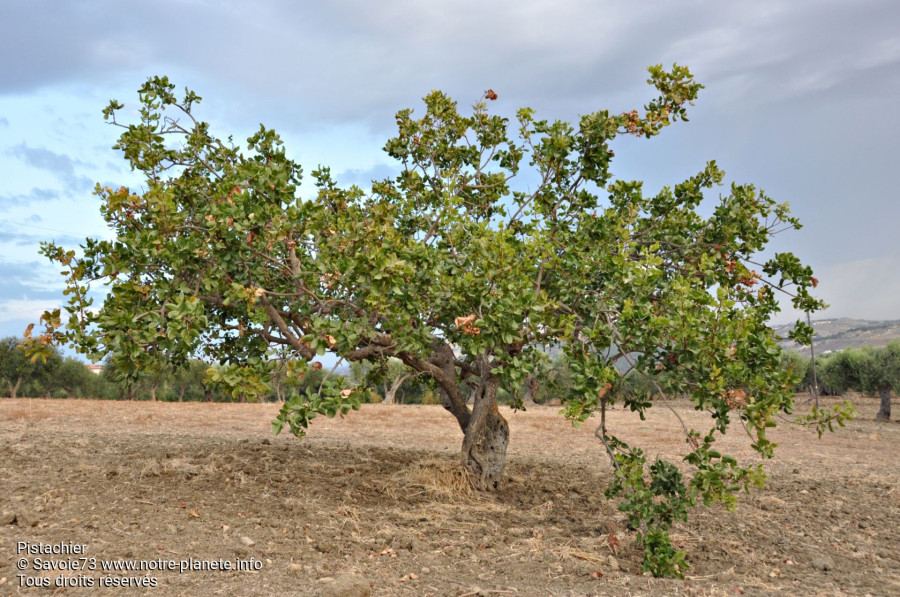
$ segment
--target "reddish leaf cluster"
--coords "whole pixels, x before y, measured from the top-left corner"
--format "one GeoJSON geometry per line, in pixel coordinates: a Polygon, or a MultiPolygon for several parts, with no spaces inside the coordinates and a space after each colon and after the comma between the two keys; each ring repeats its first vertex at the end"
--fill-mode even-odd
{"type": "Polygon", "coordinates": [[[454,322],[457,328],[460,328],[464,334],[471,336],[478,336],[480,333],[480,328],[474,325],[476,317],[475,313],[465,317],[459,317],[455,318],[454,322]]]}
{"type": "Polygon", "coordinates": [[[726,403],[731,409],[737,409],[745,407],[749,404],[747,394],[743,389],[732,389],[727,392],[725,397],[726,403]]]}
{"type": "Polygon", "coordinates": [[[623,114],[627,119],[624,125],[628,132],[635,135],[638,131],[640,120],[637,110],[633,110],[623,114]]]}

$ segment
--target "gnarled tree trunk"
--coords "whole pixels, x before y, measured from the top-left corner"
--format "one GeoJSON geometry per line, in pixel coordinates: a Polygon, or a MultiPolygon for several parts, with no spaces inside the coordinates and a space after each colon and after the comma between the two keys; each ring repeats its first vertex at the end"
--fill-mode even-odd
{"type": "Polygon", "coordinates": [[[876,418],[878,420],[883,420],[887,421],[890,420],[891,412],[891,386],[886,387],[879,388],[880,404],[880,408],[876,418]]]}
{"type": "MultiPolygon", "coordinates": [[[[481,490],[497,490],[502,482],[509,435],[508,424],[498,411],[496,400],[499,381],[492,371],[494,366],[486,354],[476,359],[475,368],[480,379],[466,398],[459,390],[455,359],[451,347],[446,344],[436,343],[434,354],[428,362],[439,371],[430,373],[439,384],[442,405],[454,415],[464,434],[461,457],[474,487],[481,490]],[[467,398],[474,403],[471,411],[467,405],[467,398]]],[[[413,367],[416,363],[414,359],[406,358],[405,362],[413,367]]]]}
{"type": "Polygon", "coordinates": [[[419,371],[428,373],[439,385],[442,406],[454,415],[464,435],[461,457],[473,487],[482,490],[497,490],[502,482],[509,435],[508,423],[500,414],[496,402],[499,380],[493,373],[494,366],[488,355],[482,355],[471,364],[461,364],[457,362],[450,345],[435,341],[434,352],[426,364],[407,354],[401,354],[401,359],[409,366],[419,371]],[[459,380],[471,379],[469,396],[465,396],[460,390],[459,380]],[[458,364],[464,373],[458,378],[456,370],[458,364]],[[470,399],[473,404],[472,410],[466,405],[470,399]],[[477,376],[478,382],[474,383],[473,375],[477,376]]]}
{"type": "Polygon", "coordinates": [[[496,401],[496,396],[499,382],[492,374],[483,372],[482,380],[478,387],[473,390],[474,400],[473,410],[468,425],[464,430],[464,438],[462,448],[462,461],[468,471],[472,485],[478,489],[491,491],[499,489],[503,476],[506,452],[509,439],[509,429],[507,421],[500,415],[496,401]]]}

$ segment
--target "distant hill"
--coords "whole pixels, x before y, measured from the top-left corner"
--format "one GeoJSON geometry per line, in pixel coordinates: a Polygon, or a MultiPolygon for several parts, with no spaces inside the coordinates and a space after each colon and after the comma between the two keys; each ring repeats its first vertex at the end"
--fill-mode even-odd
{"type": "MultiPolygon", "coordinates": [[[[876,321],[844,318],[813,320],[812,325],[815,331],[814,340],[815,351],[820,355],[850,347],[868,346],[881,347],[894,340],[900,340],[900,320],[882,321],[876,321]]],[[[784,338],[780,343],[782,347],[787,349],[808,352],[808,346],[799,345],[787,338],[794,325],[790,324],[775,329],[778,336],[784,338]]]]}

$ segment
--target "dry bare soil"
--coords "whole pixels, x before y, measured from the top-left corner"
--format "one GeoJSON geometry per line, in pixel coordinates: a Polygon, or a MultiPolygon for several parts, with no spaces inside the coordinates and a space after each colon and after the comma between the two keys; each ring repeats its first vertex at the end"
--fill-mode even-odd
{"type": "MultiPolygon", "coordinates": [[[[691,567],[684,580],[654,579],[640,573],[641,554],[616,507],[602,497],[611,472],[590,424],[575,429],[550,407],[505,414],[512,425],[507,484],[495,495],[469,493],[457,465],[461,435],[452,418],[439,407],[367,405],[343,420],[316,419],[308,437],[272,437],[270,423],[278,406],[0,399],[0,594],[83,594],[96,592],[97,583],[106,575],[127,582],[155,582],[156,587],[109,588],[101,592],[122,595],[900,595],[900,491],[897,491],[900,424],[874,422],[876,404],[865,397],[856,401],[861,418],[819,441],[814,432],[786,424],[773,434],[779,444],[776,460],[767,463],[768,488],[744,495],[733,513],[720,507],[696,510],[689,523],[674,528],[675,544],[687,550],[691,567]],[[94,571],[33,570],[40,558],[54,563],[79,557],[24,555],[30,569],[23,574],[49,579],[50,588],[21,588],[17,542],[85,545],[85,556],[99,568],[94,571]],[[250,562],[249,569],[101,573],[103,562],[250,562]],[[94,582],[94,589],[55,587],[60,582],[94,582]]],[[[611,412],[610,427],[626,441],[675,458],[684,448],[671,411],[656,408],[642,423],[632,413],[611,412]]],[[[740,429],[722,442],[724,451],[753,459],[747,438],[740,429]]],[[[706,428],[704,417],[683,404],[676,407],[689,423],[706,428]]]]}

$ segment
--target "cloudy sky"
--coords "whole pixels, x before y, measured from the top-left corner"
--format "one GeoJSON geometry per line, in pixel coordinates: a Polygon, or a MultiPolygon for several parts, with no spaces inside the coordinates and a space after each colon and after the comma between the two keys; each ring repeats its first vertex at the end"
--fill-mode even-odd
{"type": "Polygon", "coordinates": [[[307,172],[320,164],[330,166],[340,182],[363,184],[391,173],[396,166],[379,150],[392,132],[394,112],[403,107],[421,108],[420,98],[432,89],[443,89],[467,107],[491,87],[500,97],[490,108],[511,114],[520,106],[532,106],[543,119],[570,118],[599,109],[629,110],[651,99],[645,68],[652,64],[687,64],[705,87],[687,123],[680,123],[652,141],[617,141],[618,177],[644,180],[648,191],[679,182],[716,158],[730,181],[754,183],[776,199],[789,202],[805,228],[778,238],[776,250],[792,250],[815,269],[821,295],[831,306],[825,317],[900,319],[900,209],[894,177],[900,152],[900,5],[891,0],[672,1],[467,1],[339,0],[323,3],[283,0],[167,0],[116,2],[109,0],[0,0],[0,301],[0,336],[17,335],[45,309],[62,304],[60,276],[37,252],[39,241],[51,239],[74,248],[86,236],[107,236],[92,190],[94,184],[140,185],[112,146],[118,132],[103,121],[100,111],[113,97],[133,107],[137,89],[148,76],[166,74],[181,88],[188,86],[204,98],[199,113],[218,135],[243,139],[262,123],[279,131],[307,172]]]}

